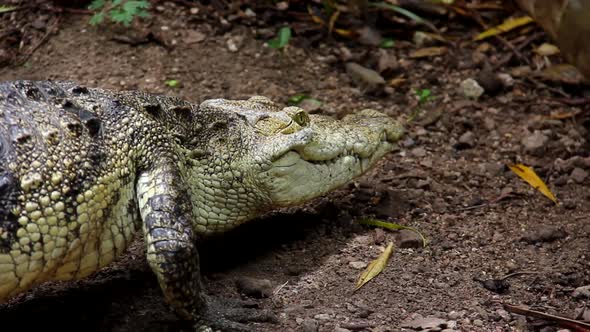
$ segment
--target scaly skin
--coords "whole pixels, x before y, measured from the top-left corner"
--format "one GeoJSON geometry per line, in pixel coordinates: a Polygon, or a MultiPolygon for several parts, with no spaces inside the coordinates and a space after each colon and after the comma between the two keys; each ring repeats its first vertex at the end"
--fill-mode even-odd
{"type": "Polygon", "coordinates": [[[208,100],[198,105],[174,98],[131,91],[119,92],[83,87],[71,82],[18,81],[0,83],[0,302],[48,280],[70,280],[83,278],[112,262],[123,254],[138,229],[142,230],[145,241],[148,261],[158,279],[167,301],[183,316],[194,321],[202,328],[217,327],[227,330],[246,330],[245,326],[235,321],[270,319],[268,313],[253,314],[206,296],[201,285],[198,254],[194,245],[198,237],[224,232],[271,209],[295,205],[324,194],[362,174],[393,148],[403,131],[395,121],[375,111],[365,110],[339,121],[317,115],[309,115],[295,106],[281,109],[264,97],[253,97],[246,101],[208,100]]]}

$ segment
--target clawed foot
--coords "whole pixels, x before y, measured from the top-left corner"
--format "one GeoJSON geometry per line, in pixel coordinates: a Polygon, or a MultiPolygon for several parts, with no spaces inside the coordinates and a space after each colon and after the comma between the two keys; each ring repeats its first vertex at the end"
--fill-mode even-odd
{"type": "Polygon", "coordinates": [[[242,300],[207,297],[207,308],[205,312],[199,312],[199,320],[196,326],[196,332],[211,332],[215,331],[230,332],[239,332],[252,331],[252,328],[243,323],[252,322],[264,322],[277,323],[278,319],[271,311],[259,309],[251,308],[251,304],[242,300]]]}

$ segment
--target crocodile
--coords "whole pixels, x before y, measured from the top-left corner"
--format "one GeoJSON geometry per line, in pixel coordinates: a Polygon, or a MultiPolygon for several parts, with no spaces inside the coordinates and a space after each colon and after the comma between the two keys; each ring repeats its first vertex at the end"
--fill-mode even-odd
{"type": "Polygon", "coordinates": [[[364,173],[395,148],[404,131],[403,124],[370,108],[336,119],[324,115],[310,114],[295,106],[282,107],[265,97],[255,96],[242,100],[208,99],[196,104],[177,97],[138,91],[118,91],[81,85],[72,81],[16,80],[0,82],[0,303],[47,281],[76,280],[87,277],[122,256],[137,233],[143,234],[147,262],[156,276],[166,302],[183,318],[193,322],[198,330],[206,331],[216,328],[229,331],[248,330],[246,321],[270,319],[272,312],[243,308],[233,302],[208,295],[203,289],[196,246],[198,239],[225,232],[274,209],[298,205],[336,189],[364,173]]]}

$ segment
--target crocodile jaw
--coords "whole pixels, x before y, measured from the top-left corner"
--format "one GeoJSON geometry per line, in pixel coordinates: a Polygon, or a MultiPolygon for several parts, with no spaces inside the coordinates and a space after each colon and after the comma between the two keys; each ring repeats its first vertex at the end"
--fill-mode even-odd
{"type": "Polygon", "coordinates": [[[396,122],[373,110],[364,110],[357,114],[346,117],[341,121],[337,121],[319,116],[312,116],[311,137],[306,143],[293,148],[273,160],[270,168],[262,174],[262,182],[267,186],[271,201],[276,206],[292,206],[322,195],[343,185],[364,173],[386,154],[395,148],[395,143],[403,133],[401,126],[396,122]]]}

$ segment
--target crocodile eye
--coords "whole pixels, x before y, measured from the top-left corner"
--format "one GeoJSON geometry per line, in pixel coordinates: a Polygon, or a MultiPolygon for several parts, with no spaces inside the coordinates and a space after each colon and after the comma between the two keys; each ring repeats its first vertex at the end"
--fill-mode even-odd
{"type": "Polygon", "coordinates": [[[310,121],[309,116],[304,110],[301,110],[291,115],[291,117],[294,122],[303,127],[304,126],[306,126],[309,122],[310,121]]]}

